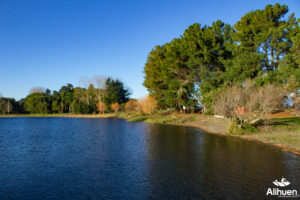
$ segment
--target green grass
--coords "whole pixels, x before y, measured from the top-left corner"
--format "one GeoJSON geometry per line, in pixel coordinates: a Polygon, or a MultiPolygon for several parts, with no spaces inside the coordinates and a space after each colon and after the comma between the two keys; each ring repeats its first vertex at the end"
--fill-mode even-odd
{"type": "Polygon", "coordinates": [[[276,125],[286,125],[295,124],[300,125],[300,118],[298,117],[293,117],[289,118],[280,118],[272,119],[273,124],[276,125]]]}
{"type": "Polygon", "coordinates": [[[168,124],[174,124],[179,123],[192,122],[197,120],[197,117],[193,116],[184,117],[180,116],[176,116],[171,114],[165,115],[165,113],[161,114],[145,115],[138,115],[134,113],[120,113],[118,116],[118,118],[123,118],[129,121],[130,122],[137,122],[144,121],[148,123],[168,124]]]}
{"type": "Polygon", "coordinates": [[[141,122],[147,120],[145,119],[149,119],[145,116],[137,116],[139,117],[134,117],[134,118],[127,120],[130,122],[141,122]]]}
{"type": "Polygon", "coordinates": [[[126,113],[121,113],[116,117],[126,119],[128,116],[126,113]]]}
{"type": "Polygon", "coordinates": [[[270,133],[266,132],[267,133],[263,133],[252,135],[251,137],[265,142],[272,143],[274,144],[283,146],[288,148],[293,149],[300,152],[300,133],[294,132],[274,132],[270,133]]]}
{"type": "Polygon", "coordinates": [[[179,117],[174,116],[170,115],[165,115],[167,116],[153,116],[145,121],[145,122],[150,123],[155,123],[162,124],[171,123],[169,124],[176,123],[183,123],[182,119],[179,117]]]}
{"type": "Polygon", "coordinates": [[[188,119],[189,122],[193,122],[197,120],[197,117],[193,116],[190,116],[188,119]]]}
{"type": "Polygon", "coordinates": [[[285,132],[295,132],[300,131],[300,118],[298,117],[292,117],[288,118],[277,118],[266,120],[262,120],[258,123],[255,125],[239,128],[238,127],[237,122],[230,122],[227,128],[227,133],[233,135],[239,135],[252,134],[258,132],[258,131],[263,129],[263,131],[270,132],[278,131],[285,132]]]}
{"type": "Polygon", "coordinates": [[[300,152],[300,118],[298,117],[292,117],[290,118],[278,118],[266,121],[266,122],[258,126],[259,132],[254,134],[250,134],[249,137],[252,138],[265,142],[271,143],[277,145],[294,150],[300,152]]]}
{"type": "Polygon", "coordinates": [[[290,118],[278,118],[270,120],[266,122],[265,121],[265,126],[267,126],[273,130],[279,130],[296,131],[300,131],[300,118],[298,117],[292,117],[290,118]]]}

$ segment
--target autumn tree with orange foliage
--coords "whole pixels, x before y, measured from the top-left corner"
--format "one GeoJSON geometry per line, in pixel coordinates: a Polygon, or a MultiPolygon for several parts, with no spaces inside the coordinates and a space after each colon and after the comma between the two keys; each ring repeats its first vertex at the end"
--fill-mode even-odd
{"type": "Polygon", "coordinates": [[[106,108],[106,104],[102,102],[99,102],[96,104],[98,112],[103,114],[105,112],[106,108]]]}
{"type": "Polygon", "coordinates": [[[138,112],[140,110],[139,107],[138,101],[134,99],[130,99],[132,100],[127,101],[125,105],[125,111],[128,112],[138,112]]]}
{"type": "Polygon", "coordinates": [[[157,102],[155,98],[149,95],[139,100],[138,102],[140,106],[143,113],[150,114],[154,112],[157,106],[157,102]]]}
{"type": "Polygon", "coordinates": [[[114,103],[112,103],[111,108],[111,110],[115,111],[113,112],[118,112],[120,109],[120,104],[119,106],[118,102],[114,103]]]}

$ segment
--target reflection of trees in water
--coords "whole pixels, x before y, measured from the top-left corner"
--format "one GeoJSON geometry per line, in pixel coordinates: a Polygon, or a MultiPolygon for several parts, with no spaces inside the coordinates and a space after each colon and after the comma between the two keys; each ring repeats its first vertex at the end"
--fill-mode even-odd
{"type": "Polygon", "coordinates": [[[148,176],[153,192],[160,196],[171,198],[174,197],[195,197],[194,194],[198,197],[204,195],[212,198],[233,197],[239,198],[260,197],[264,196],[267,188],[272,186],[272,182],[275,178],[287,175],[294,176],[299,169],[295,163],[299,166],[300,161],[267,145],[251,141],[242,140],[238,138],[227,137],[207,134],[200,134],[198,129],[174,126],[158,125],[147,125],[148,155],[149,165],[148,163],[149,172],[148,176]],[[285,162],[290,159],[294,164],[290,165],[285,162]]]}
{"type": "Polygon", "coordinates": [[[148,132],[147,137],[148,143],[148,158],[149,162],[148,167],[148,178],[152,188],[152,193],[158,195],[155,197],[174,198],[198,197],[200,196],[190,196],[194,194],[200,194],[201,178],[201,172],[199,166],[201,165],[200,161],[201,151],[199,143],[201,143],[201,135],[196,133],[195,129],[177,126],[157,125],[148,125],[148,132]]]}
{"type": "Polygon", "coordinates": [[[233,194],[227,192],[230,191],[234,191],[239,198],[249,197],[250,194],[253,197],[265,194],[265,188],[271,185],[274,177],[279,176],[284,172],[284,166],[282,162],[283,158],[283,154],[275,151],[268,146],[259,143],[242,140],[237,138],[218,136],[204,135],[203,150],[204,154],[203,165],[206,169],[205,177],[211,184],[215,185],[226,194],[227,193],[231,198],[233,194]]]}

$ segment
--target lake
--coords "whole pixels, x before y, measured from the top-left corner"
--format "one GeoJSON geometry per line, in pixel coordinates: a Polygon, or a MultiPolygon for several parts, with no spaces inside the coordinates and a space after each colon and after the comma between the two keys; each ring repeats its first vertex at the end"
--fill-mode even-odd
{"type": "Polygon", "coordinates": [[[129,123],[122,119],[36,118],[0,118],[0,199],[60,199],[64,200],[69,199],[267,199],[266,193],[268,188],[275,187],[272,183],[275,179],[279,180],[284,177],[291,182],[290,188],[298,189],[300,193],[300,157],[261,143],[243,140],[236,138],[209,134],[196,128],[189,127],[140,123],[129,123]]]}

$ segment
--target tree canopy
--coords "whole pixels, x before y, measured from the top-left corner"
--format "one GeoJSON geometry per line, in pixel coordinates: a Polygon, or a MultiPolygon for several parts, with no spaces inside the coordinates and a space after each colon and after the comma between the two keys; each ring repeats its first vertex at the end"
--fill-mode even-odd
{"type": "Polygon", "coordinates": [[[246,79],[253,79],[260,85],[264,85],[273,83],[282,84],[290,84],[299,86],[299,64],[300,56],[299,44],[300,40],[299,25],[299,19],[296,19],[293,14],[287,17],[288,9],[287,5],[274,4],[276,5],[267,5],[264,9],[260,10],[251,11],[243,16],[233,27],[219,20],[213,23],[209,26],[196,23],[188,27],[181,36],[165,44],[156,46],[149,53],[144,69],[145,76],[144,85],[148,90],[151,95],[155,97],[160,108],[174,108],[181,110],[183,106],[198,107],[202,107],[205,112],[212,112],[212,105],[215,98],[221,91],[235,83],[243,84],[246,79]],[[295,79],[290,79],[292,75],[295,79]]]}
{"type": "Polygon", "coordinates": [[[126,103],[129,99],[130,92],[125,88],[123,83],[120,80],[116,79],[116,80],[109,78],[107,78],[105,84],[105,90],[104,103],[110,107],[107,108],[110,108],[111,104],[116,102],[120,104],[126,103]]]}
{"type": "Polygon", "coordinates": [[[97,76],[93,80],[97,86],[96,89],[91,82],[87,88],[75,87],[75,89],[71,83],[61,87],[58,91],[51,92],[49,89],[45,89],[41,87],[36,87],[31,89],[28,96],[24,99],[17,101],[11,98],[0,97],[0,113],[3,114],[26,113],[38,114],[57,113],[64,113],[87,114],[101,112],[97,110],[97,106],[100,102],[105,101],[106,109],[101,109],[102,114],[104,110],[108,110],[112,107],[111,105],[116,103],[121,105],[126,103],[129,99],[129,92],[121,81],[117,79],[108,78],[104,81],[103,77],[97,76]]]}

